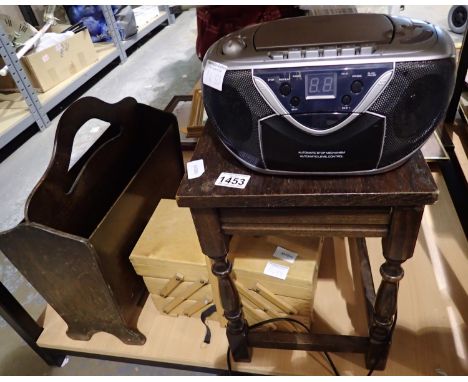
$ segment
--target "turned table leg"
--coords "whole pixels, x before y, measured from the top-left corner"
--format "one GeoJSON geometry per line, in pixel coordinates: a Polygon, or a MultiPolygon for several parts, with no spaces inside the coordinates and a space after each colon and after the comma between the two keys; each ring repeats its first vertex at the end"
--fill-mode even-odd
{"type": "Polygon", "coordinates": [[[238,292],[230,275],[232,269],[232,265],[227,258],[228,250],[228,237],[222,233],[217,212],[213,209],[191,209],[193,219],[202,251],[207,256],[213,261],[212,268],[212,273],[217,277],[221,302],[224,310],[224,315],[228,321],[226,333],[233,357],[235,361],[250,361],[251,353],[247,341],[248,326],[246,321],[243,317],[240,299],[238,292]]]}
{"type": "Polygon", "coordinates": [[[391,342],[391,329],[396,319],[397,303],[399,281],[403,278],[404,272],[401,264],[412,256],[414,251],[423,211],[424,207],[416,207],[414,208],[397,208],[393,210],[388,236],[382,240],[383,250],[383,254],[386,260],[380,269],[382,280],[378,290],[374,306],[372,322],[370,323],[369,332],[370,340],[369,349],[366,355],[366,366],[370,369],[374,368],[382,371],[385,367],[391,342]]]}

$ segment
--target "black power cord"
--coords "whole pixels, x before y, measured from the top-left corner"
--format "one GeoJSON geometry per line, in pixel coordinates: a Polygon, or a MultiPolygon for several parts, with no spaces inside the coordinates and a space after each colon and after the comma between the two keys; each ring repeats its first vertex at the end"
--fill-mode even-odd
{"type": "Polygon", "coordinates": [[[324,355],[331,367],[333,371],[336,376],[340,376],[340,374],[337,369],[334,363],[328,353],[329,352],[323,352],[324,355]]]}
{"type": "MultiPolygon", "coordinates": [[[[259,322],[249,327],[249,329],[254,329],[270,323],[281,321],[286,321],[291,322],[300,326],[310,333],[310,329],[300,321],[287,317],[280,317],[278,318],[274,318],[259,322]]],[[[339,372],[331,358],[328,352],[322,352],[325,358],[328,362],[333,371],[336,376],[340,376],[339,372]]],[[[387,349],[383,349],[375,361],[368,373],[367,376],[371,376],[373,373],[381,358],[387,349]]],[[[231,356],[231,350],[228,345],[226,360],[228,371],[228,375],[231,375],[232,371],[231,356]]],[[[396,325],[397,319],[397,312],[396,310],[391,328],[386,339],[389,343],[392,338],[394,330],[396,325]]]]}

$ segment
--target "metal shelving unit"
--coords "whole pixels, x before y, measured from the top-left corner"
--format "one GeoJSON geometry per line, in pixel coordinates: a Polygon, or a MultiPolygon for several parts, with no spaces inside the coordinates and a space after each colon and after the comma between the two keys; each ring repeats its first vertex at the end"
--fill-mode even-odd
{"type": "MultiPolygon", "coordinates": [[[[11,128],[5,130],[4,132],[0,133],[0,149],[6,145],[24,131],[29,127],[36,122],[32,114],[26,111],[18,118],[11,118],[8,115],[7,121],[12,123],[11,128]]],[[[0,118],[4,119],[4,113],[0,113],[0,118]]]]}
{"type": "MultiPolygon", "coordinates": [[[[173,23],[174,19],[170,13],[169,6],[160,6],[160,15],[140,27],[136,35],[125,41],[121,40],[113,13],[110,6],[104,6],[103,12],[107,22],[110,26],[111,34],[113,38],[113,46],[109,44],[96,44],[99,59],[96,63],[76,74],[69,79],[46,92],[41,94],[36,94],[27,76],[13,76],[29,109],[16,109],[0,108],[0,149],[6,145],[30,126],[36,122],[41,129],[46,128],[49,123],[47,113],[120,56],[120,60],[123,64],[127,57],[126,51],[132,46],[164,22],[173,23]]],[[[6,36],[0,28],[0,33],[3,37],[0,42],[0,54],[4,61],[13,69],[12,73],[24,73],[21,64],[12,48],[8,43],[6,36]]]]}
{"type": "Polygon", "coordinates": [[[164,11],[160,11],[160,15],[152,20],[147,24],[142,26],[142,28],[138,31],[136,35],[130,37],[126,40],[122,42],[122,44],[126,50],[127,50],[144,37],[168,19],[169,24],[173,23],[174,21],[171,22],[171,16],[174,16],[169,13],[169,6],[163,6],[167,9],[164,11]]]}
{"type": "Polygon", "coordinates": [[[115,47],[107,44],[100,44],[98,43],[96,47],[99,58],[95,64],[76,74],[63,83],[58,85],[47,92],[39,95],[39,98],[43,105],[43,108],[48,112],[98,73],[119,57],[119,52],[115,47]]]}
{"type": "Polygon", "coordinates": [[[124,63],[127,59],[127,55],[122,43],[114,15],[112,11],[112,7],[109,5],[102,5],[101,8],[103,12],[104,17],[108,26],[108,29],[119,55],[121,63],[124,63]]]}

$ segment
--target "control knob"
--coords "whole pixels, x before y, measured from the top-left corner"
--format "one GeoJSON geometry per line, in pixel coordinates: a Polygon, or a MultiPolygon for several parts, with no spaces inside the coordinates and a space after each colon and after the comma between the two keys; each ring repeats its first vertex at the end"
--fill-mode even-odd
{"type": "Polygon", "coordinates": [[[287,82],[281,84],[279,90],[282,95],[285,96],[289,95],[291,92],[291,85],[287,82]]]}
{"type": "Polygon", "coordinates": [[[224,43],[222,48],[223,54],[230,56],[235,56],[239,54],[242,50],[246,48],[246,45],[244,40],[243,40],[242,36],[237,36],[231,38],[224,43]]]}
{"type": "Polygon", "coordinates": [[[361,92],[363,87],[363,83],[361,81],[357,80],[355,80],[351,85],[351,91],[356,94],[360,93],[361,92]]]}

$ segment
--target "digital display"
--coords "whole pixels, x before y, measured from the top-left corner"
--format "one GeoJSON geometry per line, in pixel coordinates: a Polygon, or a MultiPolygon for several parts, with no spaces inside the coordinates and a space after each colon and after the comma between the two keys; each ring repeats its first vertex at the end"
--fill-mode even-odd
{"type": "Polygon", "coordinates": [[[337,77],[337,73],[317,73],[313,74],[305,74],[305,94],[307,100],[312,99],[332,99],[336,98],[337,77]]]}

